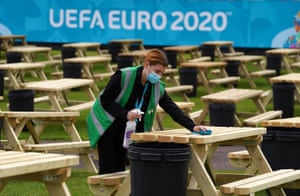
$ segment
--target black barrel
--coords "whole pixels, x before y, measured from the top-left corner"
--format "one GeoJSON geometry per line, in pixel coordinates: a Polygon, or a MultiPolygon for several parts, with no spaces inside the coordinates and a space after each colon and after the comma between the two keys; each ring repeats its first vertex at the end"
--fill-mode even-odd
{"type": "Polygon", "coordinates": [[[227,71],[228,76],[239,76],[239,73],[240,61],[227,61],[227,65],[225,67],[226,73],[227,71]]]}
{"type": "Polygon", "coordinates": [[[177,196],[186,196],[187,180],[188,168],[191,151],[189,145],[183,144],[150,142],[152,143],[133,143],[129,145],[128,152],[128,156],[130,163],[131,187],[131,196],[164,196],[168,195],[177,196]]]}
{"type": "Polygon", "coordinates": [[[67,58],[71,58],[76,57],[76,48],[70,47],[63,47],[61,48],[61,52],[62,58],[63,60],[67,58]]]}
{"type": "Polygon", "coordinates": [[[294,95],[295,85],[292,83],[275,83],[272,85],[273,95],[273,104],[274,110],[282,110],[283,112],[282,116],[283,118],[288,117],[293,117],[294,115],[294,95]]]}
{"type": "Polygon", "coordinates": [[[0,96],[3,96],[4,94],[4,83],[5,71],[0,71],[0,96]]]}
{"type": "Polygon", "coordinates": [[[182,85],[192,85],[193,87],[193,88],[192,92],[188,93],[187,92],[187,96],[191,97],[195,97],[197,95],[198,79],[197,77],[198,73],[198,69],[196,68],[188,67],[190,68],[185,67],[187,68],[181,68],[179,69],[180,83],[182,85]]]}
{"type": "Polygon", "coordinates": [[[121,69],[127,67],[132,67],[133,65],[134,58],[131,56],[118,56],[117,59],[117,69],[121,69]]]}
{"type": "Polygon", "coordinates": [[[235,125],[235,121],[234,116],[236,109],[235,104],[223,103],[210,103],[209,106],[209,113],[210,125],[217,126],[233,126],[235,125]]]}
{"type": "Polygon", "coordinates": [[[12,111],[34,111],[34,91],[26,89],[21,89],[17,90],[13,90],[9,91],[8,95],[9,103],[9,110],[12,111]]]}
{"type": "Polygon", "coordinates": [[[117,63],[117,59],[118,55],[121,51],[122,49],[122,45],[119,43],[110,42],[108,45],[108,50],[111,55],[111,59],[112,57],[111,62],[113,63],[117,63]]]}
{"type": "Polygon", "coordinates": [[[168,59],[168,61],[171,66],[171,68],[176,68],[177,66],[177,52],[175,51],[165,51],[165,53],[168,59]]]}
{"type": "Polygon", "coordinates": [[[63,77],[66,78],[81,78],[82,63],[81,65],[81,63],[65,63],[64,61],[63,66],[63,77]]]}
{"type": "MultiPolygon", "coordinates": [[[[296,128],[274,127],[267,127],[267,134],[264,135],[262,144],[261,145],[262,150],[271,167],[273,170],[282,169],[300,169],[300,158],[295,154],[296,150],[300,148],[300,128],[296,128]]],[[[288,196],[300,196],[300,190],[288,189],[284,189],[288,196]]]]}
{"type": "Polygon", "coordinates": [[[280,54],[267,54],[267,63],[266,68],[268,69],[272,69],[276,71],[276,74],[277,76],[280,75],[282,60],[282,55],[280,54]]]}
{"type": "Polygon", "coordinates": [[[7,52],[6,55],[6,62],[9,63],[13,63],[22,62],[23,57],[21,53],[17,52],[7,52]]]}
{"type": "Polygon", "coordinates": [[[215,46],[211,45],[205,45],[205,44],[201,46],[201,55],[204,56],[209,56],[211,59],[211,61],[214,61],[215,57],[215,46]]]}

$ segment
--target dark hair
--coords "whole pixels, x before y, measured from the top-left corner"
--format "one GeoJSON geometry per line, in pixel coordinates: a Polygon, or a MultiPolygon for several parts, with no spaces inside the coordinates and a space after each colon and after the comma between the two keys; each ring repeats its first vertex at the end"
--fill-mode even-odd
{"type": "Polygon", "coordinates": [[[147,54],[145,58],[145,61],[148,61],[150,65],[160,64],[166,67],[168,66],[168,60],[166,54],[162,51],[158,49],[151,49],[147,54]]]}

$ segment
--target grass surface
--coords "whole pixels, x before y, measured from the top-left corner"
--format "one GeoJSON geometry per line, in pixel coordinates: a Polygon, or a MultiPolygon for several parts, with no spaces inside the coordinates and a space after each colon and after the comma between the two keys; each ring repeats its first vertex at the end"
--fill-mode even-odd
{"type": "MultiPolygon", "coordinates": [[[[21,195],[24,196],[28,196],[39,195],[37,196],[47,195],[47,191],[42,183],[37,183],[17,181],[13,181],[6,186],[5,185],[4,191],[0,195],[15,196],[21,195]]],[[[74,168],[72,173],[72,177],[67,181],[68,186],[73,196],[80,196],[84,195],[87,196],[92,195],[88,188],[87,181],[87,177],[92,174],[82,170],[83,169],[74,168]]],[[[49,140],[69,140],[67,134],[62,134],[62,126],[51,125],[46,128],[41,137],[42,139],[49,140]]],[[[77,119],[76,124],[78,130],[83,140],[87,140],[87,130],[85,121],[88,111],[81,111],[81,116],[77,119]]],[[[192,110],[197,110],[201,109],[203,104],[200,97],[206,94],[204,87],[200,85],[197,89],[197,97],[190,97],[190,101],[194,102],[195,106],[192,110]]],[[[255,112],[256,109],[253,103],[249,101],[240,102],[237,106],[237,110],[242,111],[255,112]]],[[[255,82],[258,88],[258,89],[267,90],[271,89],[271,85],[263,78],[256,78],[255,82]]],[[[180,126],[172,121],[169,117],[166,117],[163,123],[165,128],[169,129],[174,128],[179,128],[180,126]]],[[[9,90],[5,89],[4,94],[5,100],[0,102],[0,109],[4,111],[8,110],[7,103],[8,105],[8,100],[7,96],[9,90]]],[[[85,92],[76,91],[70,92],[70,96],[75,98],[80,97],[84,97],[83,94],[85,92]]],[[[249,88],[247,81],[242,77],[240,82],[237,88],[249,88]]],[[[51,77],[50,74],[53,71],[53,67],[48,66],[45,70],[46,74],[50,80],[51,77]]],[[[98,81],[97,84],[100,90],[104,88],[107,80],[102,81],[98,81]]],[[[45,108],[49,108],[48,104],[43,103],[41,104],[36,104],[35,109],[45,108]]],[[[174,100],[179,101],[183,101],[180,95],[172,94],[171,96],[174,100]]],[[[299,105],[295,105],[295,115],[298,116],[300,115],[299,105]]],[[[36,80],[36,78],[32,78],[30,74],[26,74],[26,81],[36,80]]],[[[216,86],[212,88],[215,92],[226,88],[222,87],[216,86]]],[[[29,135],[25,132],[21,134],[21,138],[25,138],[29,135]]],[[[272,103],[267,106],[267,110],[273,109],[272,103]]],[[[58,54],[61,52],[56,50],[52,54],[58,54]]],[[[97,68],[97,65],[95,65],[95,70],[98,71],[103,71],[97,68]]],[[[4,134],[1,132],[1,139],[5,138],[4,134]]],[[[287,73],[284,69],[281,73],[287,73]]],[[[166,82],[167,86],[172,84],[166,82]]],[[[254,67],[250,68],[251,69],[257,69],[254,67]]],[[[38,57],[41,59],[44,57],[38,57]]],[[[263,193],[258,195],[264,195],[263,193]]]]}

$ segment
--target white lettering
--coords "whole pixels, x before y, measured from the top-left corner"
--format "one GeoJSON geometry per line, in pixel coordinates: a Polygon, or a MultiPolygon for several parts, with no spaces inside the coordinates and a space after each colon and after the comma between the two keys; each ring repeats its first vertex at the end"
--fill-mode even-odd
{"type": "Polygon", "coordinates": [[[114,29],[118,29],[122,28],[120,26],[120,11],[114,10],[115,11],[110,11],[108,17],[109,28],[114,29]]]}
{"type": "Polygon", "coordinates": [[[77,16],[77,10],[71,9],[70,10],[66,10],[66,26],[70,28],[77,28],[78,24],[77,26],[77,19],[76,14],[77,16]]]}
{"type": "Polygon", "coordinates": [[[135,28],[136,21],[136,17],[135,19],[136,12],[134,11],[133,10],[130,14],[130,18],[127,18],[126,11],[122,11],[122,26],[125,28],[123,29],[132,30],[135,28]],[[131,24],[128,24],[129,22],[131,24]],[[127,22],[128,20],[128,23],[127,22]]]}
{"type": "Polygon", "coordinates": [[[49,19],[51,26],[55,27],[53,28],[58,28],[62,26],[64,22],[64,10],[60,9],[59,12],[59,17],[56,18],[58,18],[58,22],[55,22],[54,11],[53,9],[50,9],[49,14],[49,19]]]}
{"type": "Polygon", "coordinates": [[[79,17],[80,21],[79,22],[79,27],[82,28],[84,27],[84,23],[87,21],[90,21],[90,17],[91,11],[89,10],[82,10],[81,12],[80,10],[79,17]]]}
{"type": "Polygon", "coordinates": [[[155,30],[162,30],[166,28],[167,24],[167,18],[164,12],[160,11],[159,12],[155,12],[153,15],[152,20],[152,25],[155,30]]]}
{"type": "Polygon", "coordinates": [[[137,29],[141,30],[142,28],[143,30],[143,23],[148,31],[149,30],[151,29],[150,24],[150,16],[149,12],[144,11],[140,11],[139,13],[138,11],[137,17],[138,21],[137,25],[137,29]]]}
{"type": "Polygon", "coordinates": [[[90,26],[90,28],[95,28],[93,27],[98,26],[102,29],[106,28],[105,27],[100,13],[98,10],[96,10],[93,16],[90,26]]]}

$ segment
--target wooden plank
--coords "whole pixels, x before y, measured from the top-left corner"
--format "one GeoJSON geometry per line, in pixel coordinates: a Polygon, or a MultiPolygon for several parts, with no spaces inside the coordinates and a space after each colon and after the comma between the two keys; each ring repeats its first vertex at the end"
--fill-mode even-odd
{"type": "Polygon", "coordinates": [[[254,181],[251,182],[246,184],[237,186],[234,191],[237,194],[245,195],[248,194],[253,193],[264,190],[274,187],[290,182],[297,180],[299,180],[300,176],[300,170],[296,170],[294,171],[287,171],[283,173],[273,176],[267,178],[254,181]]]}
{"type": "Polygon", "coordinates": [[[90,148],[90,142],[88,141],[77,141],[79,142],[74,141],[72,142],[58,142],[39,144],[28,144],[24,145],[24,149],[26,150],[39,151],[49,151],[62,150],[71,149],[86,148],[90,148]]]}
{"type": "Polygon", "coordinates": [[[51,157],[46,155],[39,159],[37,159],[24,161],[8,164],[0,165],[0,176],[3,178],[12,176],[21,175],[25,173],[31,173],[60,168],[78,165],[79,164],[79,160],[78,156],[70,155],[59,156],[51,157]]]}
{"type": "Polygon", "coordinates": [[[254,182],[274,176],[281,174],[284,174],[288,172],[295,171],[292,169],[281,169],[283,170],[279,170],[263,174],[259,175],[249,178],[244,179],[237,181],[236,181],[226,184],[220,186],[220,189],[223,193],[228,194],[234,193],[235,189],[235,187],[240,186],[245,184],[254,182]]]}

